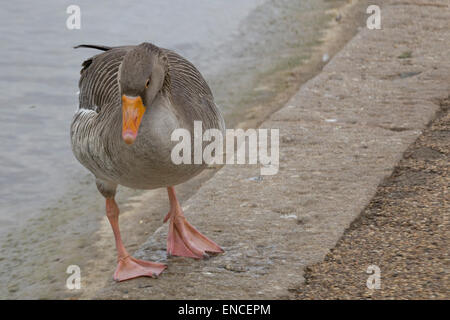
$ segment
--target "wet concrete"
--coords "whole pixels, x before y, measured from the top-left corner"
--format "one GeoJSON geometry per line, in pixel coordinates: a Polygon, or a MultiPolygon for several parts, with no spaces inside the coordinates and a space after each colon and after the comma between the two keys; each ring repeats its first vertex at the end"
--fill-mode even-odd
{"type": "MultiPolygon", "coordinates": [[[[118,0],[111,2],[109,13],[104,15],[104,5],[92,2],[82,4],[82,30],[68,30],[65,25],[66,7],[54,0],[44,6],[23,1],[7,6],[0,13],[0,35],[6,37],[0,59],[4,61],[0,83],[3,88],[0,103],[15,108],[3,108],[0,117],[3,130],[0,136],[4,152],[0,154],[0,200],[0,284],[0,297],[9,299],[24,298],[30,299],[75,298],[88,292],[94,292],[109,278],[115,262],[115,251],[110,228],[105,216],[104,199],[96,190],[94,178],[73,156],[68,135],[72,115],[76,108],[80,63],[95,52],[87,50],[72,50],[73,46],[80,43],[135,44],[145,40],[176,51],[192,61],[200,70],[214,92],[215,101],[222,110],[230,127],[245,119],[248,127],[255,127],[274,111],[279,109],[298,89],[300,83],[305,82],[317,73],[319,66],[315,61],[323,55],[311,56],[330,18],[326,10],[342,5],[346,0],[267,0],[197,2],[171,1],[152,0],[123,8],[118,0]],[[67,269],[71,264],[81,267],[83,282],[82,290],[68,290],[66,286],[67,269]],[[151,2],[155,10],[143,10],[151,2]],[[130,24],[116,21],[135,21],[130,24]],[[31,72],[38,66],[39,72],[31,72]]],[[[166,190],[147,192],[120,187],[116,198],[121,210],[121,231],[128,249],[133,252],[159,227],[167,205],[166,190]],[[143,208],[132,210],[140,204],[143,208]]],[[[176,188],[181,202],[193,195],[201,182],[209,177],[208,173],[176,188]]],[[[338,37],[339,46],[347,41],[350,37],[338,37]]],[[[353,21],[349,20],[344,26],[352,29],[353,21]]]]}

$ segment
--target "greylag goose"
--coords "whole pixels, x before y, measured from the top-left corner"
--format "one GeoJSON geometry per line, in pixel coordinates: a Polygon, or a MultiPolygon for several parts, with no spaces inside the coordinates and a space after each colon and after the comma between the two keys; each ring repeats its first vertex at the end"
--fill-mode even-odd
{"type": "Polygon", "coordinates": [[[194,121],[201,121],[204,129],[217,129],[223,131],[225,127],[223,117],[214,102],[211,90],[198,70],[187,60],[174,52],[149,43],[143,43],[136,46],[109,47],[92,45],[75,46],[105,51],[83,62],[79,84],[79,108],[75,114],[70,128],[72,149],[75,156],[82,165],[92,172],[95,177],[98,190],[106,199],[106,214],[114,234],[118,258],[118,263],[114,275],[116,282],[143,276],[156,277],[168,266],[163,264],[136,259],[128,254],[123,244],[119,229],[119,209],[114,199],[118,185],[138,189],[167,188],[170,205],[170,210],[163,222],[169,221],[169,231],[167,241],[167,256],[182,256],[200,259],[209,253],[222,253],[222,249],[187,222],[175,193],[174,186],[188,180],[199,173],[205,168],[205,164],[174,164],[171,159],[171,150],[177,142],[171,141],[171,133],[178,128],[188,129],[193,135],[194,121]]]}

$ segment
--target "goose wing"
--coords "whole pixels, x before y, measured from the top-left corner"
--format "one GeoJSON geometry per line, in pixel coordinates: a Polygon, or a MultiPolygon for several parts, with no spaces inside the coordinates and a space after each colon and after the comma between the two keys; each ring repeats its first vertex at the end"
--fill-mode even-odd
{"type": "Polygon", "coordinates": [[[188,111],[187,114],[192,122],[194,120],[203,120],[205,126],[209,128],[216,127],[219,121],[223,127],[223,118],[215,104],[212,92],[206,81],[193,64],[181,56],[170,50],[162,49],[168,59],[169,71],[170,91],[171,99],[176,106],[183,108],[188,111]]]}
{"type": "Polygon", "coordinates": [[[103,50],[105,51],[86,60],[82,63],[81,75],[79,82],[79,108],[91,110],[98,112],[107,105],[120,103],[120,96],[118,80],[118,73],[119,67],[126,53],[132,48],[131,46],[110,48],[110,47],[86,45],[79,46],[103,50]]]}

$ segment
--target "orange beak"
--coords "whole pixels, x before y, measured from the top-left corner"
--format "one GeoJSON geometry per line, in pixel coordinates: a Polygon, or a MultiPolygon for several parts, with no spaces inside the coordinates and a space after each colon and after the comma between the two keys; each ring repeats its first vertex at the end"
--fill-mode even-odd
{"type": "Polygon", "coordinates": [[[141,97],[132,98],[122,94],[122,117],[123,121],[122,136],[125,143],[131,144],[135,141],[142,118],[144,114],[145,110],[141,97]]]}

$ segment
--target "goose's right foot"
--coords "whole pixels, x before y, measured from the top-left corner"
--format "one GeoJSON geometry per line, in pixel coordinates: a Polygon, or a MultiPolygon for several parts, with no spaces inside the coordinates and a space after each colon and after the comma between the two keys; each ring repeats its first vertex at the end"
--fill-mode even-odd
{"type": "Polygon", "coordinates": [[[114,274],[114,280],[119,281],[123,281],[135,278],[144,276],[149,277],[156,277],[161,274],[163,270],[167,268],[167,266],[163,264],[146,261],[137,259],[130,256],[128,256],[119,259],[118,264],[116,270],[114,274]]]}
{"type": "Polygon", "coordinates": [[[167,266],[163,264],[140,260],[130,256],[126,250],[121,239],[118,220],[119,214],[118,206],[113,198],[108,198],[106,201],[106,208],[107,216],[110,222],[114,234],[118,256],[118,264],[114,276],[114,280],[119,281],[123,281],[143,276],[150,277],[157,277],[167,266]]]}

